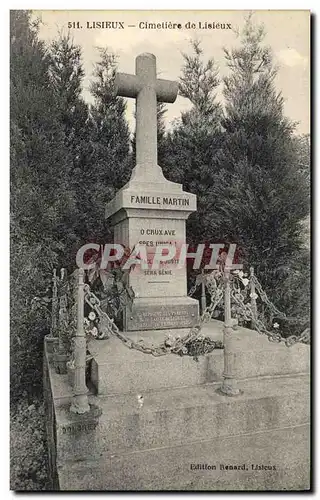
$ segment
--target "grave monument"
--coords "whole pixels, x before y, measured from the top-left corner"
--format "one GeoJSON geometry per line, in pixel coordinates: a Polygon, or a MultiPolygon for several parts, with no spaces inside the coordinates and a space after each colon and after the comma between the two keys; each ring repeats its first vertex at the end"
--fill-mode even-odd
{"type": "MultiPolygon", "coordinates": [[[[101,340],[90,340],[86,353],[83,326],[83,307],[85,288],[82,270],[77,270],[77,331],[74,342],[77,355],[70,358],[69,368],[74,367],[74,378],[61,369],[62,357],[55,361],[54,352],[59,340],[55,331],[44,342],[44,391],[49,458],[49,471],[53,489],[68,490],[293,490],[309,489],[309,367],[310,347],[301,343],[288,348],[283,345],[269,342],[266,336],[240,326],[225,345],[229,349],[227,359],[220,348],[194,362],[193,357],[171,354],[157,357],[129,348],[116,336],[101,340]],[[230,375],[226,360],[242,389],[230,397],[219,390],[223,379],[230,375]]],[[[140,241],[152,250],[168,241],[177,246],[185,241],[185,220],[196,208],[196,196],[183,191],[181,185],[166,180],[157,164],[157,136],[156,111],[157,101],[172,103],[177,95],[177,83],[156,79],[156,62],[153,54],[142,54],[136,58],[136,76],[119,74],[117,78],[118,95],[135,98],[137,102],[137,163],[130,180],[107,206],[106,213],[115,227],[115,241],[133,249],[140,241]]],[[[126,309],[123,328],[128,338],[158,344],[169,334],[184,337],[198,319],[198,303],[187,296],[186,268],[177,269],[173,262],[168,262],[155,274],[137,270],[129,274],[129,283],[135,294],[133,304],[126,309]]],[[[222,321],[211,320],[203,325],[202,334],[218,341],[224,338],[222,321]]]]}
{"type": "MultiPolygon", "coordinates": [[[[179,247],[186,239],[186,220],[191,213],[196,210],[196,195],[182,191],[182,185],[168,181],[164,176],[157,160],[157,102],[173,103],[178,95],[178,83],[159,79],[156,74],[156,59],[154,54],[140,54],[136,59],[136,75],[119,73],[116,78],[117,95],[136,99],[136,164],[130,180],[116,195],[106,208],[106,217],[111,219],[114,229],[114,238],[116,243],[121,243],[132,250],[137,244],[147,245],[150,258],[157,245],[170,244],[179,247]]],[[[162,328],[191,327],[198,318],[198,301],[187,296],[186,267],[179,268],[174,260],[158,270],[136,268],[129,276],[129,284],[136,294],[132,306],[126,310],[124,326],[125,330],[152,330],[162,328]]]]}

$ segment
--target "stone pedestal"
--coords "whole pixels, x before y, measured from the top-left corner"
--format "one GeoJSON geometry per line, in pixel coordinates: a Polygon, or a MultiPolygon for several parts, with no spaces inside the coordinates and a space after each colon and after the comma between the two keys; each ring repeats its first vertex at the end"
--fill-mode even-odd
{"type": "Polygon", "coordinates": [[[191,213],[196,210],[196,195],[182,191],[182,185],[165,180],[160,167],[153,169],[150,179],[138,175],[135,169],[129,183],[120,190],[106,208],[106,218],[110,218],[114,228],[114,242],[128,247],[131,251],[138,245],[145,245],[148,261],[148,269],[144,269],[139,265],[135,266],[130,272],[128,285],[134,289],[135,297],[132,306],[126,310],[124,321],[124,330],[143,330],[178,327],[189,327],[193,326],[198,317],[198,301],[187,297],[187,285],[186,266],[178,263],[181,247],[186,242],[186,220],[191,213]],[[152,268],[153,257],[157,247],[171,244],[176,250],[175,254],[171,260],[161,264],[157,270],[152,268]]]}
{"type": "MultiPolygon", "coordinates": [[[[249,490],[305,490],[309,488],[310,459],[309,398],[309,346],[300,344],[287,348],[282,344],[275,344],[253,331],[240,328],[236,333],[236,374],[243,391],[238,397],[228,398],[219,392],[223,368],[223,349],[218,349],[196,361],[188,356],[170,355],[158,358],[129,349],[116,338],[90,342],[89,351],[93,357],[89,401],[92,411],[85,416],[74,415],[68,411],[73,394],[66,375],[58,375],[54,369],[51,355],[45,342],[44,376],[50,472],[53,488],[64,491],[113,490],[195,491],[249,490]]],[[[221,340],[223,335],[221,322],[215,321],[205,325],[205,334],[221,340]]],[[[144,342],[159,344],[169,330],[144,332],[144,342]]],[[[128,336],[138,340],[142,332],[128,332],[128,336]]]]}

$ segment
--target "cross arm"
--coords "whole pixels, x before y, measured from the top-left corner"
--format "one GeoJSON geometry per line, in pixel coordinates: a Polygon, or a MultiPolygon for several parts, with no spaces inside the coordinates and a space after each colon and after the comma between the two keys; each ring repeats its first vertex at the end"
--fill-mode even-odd
{"type": "Polygon", "coordinates": [[[123,73],[117,73],[115,79],[115,87],[117,96],[132,98],[136,98],[141,88],[141,85],[137,76],[129,74],[123,73]]]}
{"type": "MultiPolygon", "coordinates": [[[[135,75],[128,74],[124,73],[116,73],[115,84],[116,93],[118,96],[130,98],[136,98],[143,85],[139,78],[135,75]]],[[[158,102],[172,103],[175,102],[178,92],[178,82],[161,79],[157,79],[155,88],[158,102]]]]}
{"type": "Polygon", "coordinates": [[[156,93],[158,102],[173,103],[175,102],[178,92],[178,83],[174,81],[165,80],[161,79],[157,79],[156,82],[156,93]]]}

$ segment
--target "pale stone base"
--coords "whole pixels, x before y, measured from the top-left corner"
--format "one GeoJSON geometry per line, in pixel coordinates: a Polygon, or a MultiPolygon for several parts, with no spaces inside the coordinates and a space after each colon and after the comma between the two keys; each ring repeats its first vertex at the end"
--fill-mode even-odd
{"type": "Polygon", "coordinates": [[[74,463],[62,468],[59,473],[60,486],[61,490],[135,490],[146,490],[219,491],[237,490],[241,491],[264,490],[268,491],[309,490],[310,474],[308,439],[310,431],[309,426],[299,426],[288,429],[279,429],[261,433],[220,438],[189,444],[116,455],[100,461],[87,461],[74,463]],[[221,464],[247,464],[249,470],[219,470],[221,464]],[[278,468],[274,471],[250,470],[252,464],[273,464],[278,468]],[[190,470],[191,463],[200,464],[216,465],[217,470],[190,470]]]}
{"type": "MultiPolygon", "coordinates": [[[[190,358],[173,355],[157,358],[128,349],[116,338],[89,345],[94,358],[92,368],[98,392],[92,386],[88,401],[102,410],[101,417],[89,416],[82,420],[69,413],[69,408],[72,395],[67,375],[57,375],[52,364],[52,356],[45,347],[45,395],[48,419],[47,428],[50,451],[50,468],[54,488],[64,490],[265,490],[304,490],[309,488],[309,366],[309,346],[297,345],[290,348],[269,342],[254,331],[240,329],[236,334],[236,359],[242,394],[231,399],[220,394],[223,349],[201,358],[199,364],[190,358]],[[191,470],[191,464],[205,464],[217,466],[215,470],[191,470]],[[220,465],[245,465],[249,470],[220,470],[220,465]],[[253,470],[251,464],[275,466],[275,470],[253,470]],[[138,396],[144,397],[141,405],[138,396]]],[[[168,331],[127,333],[137,340],[141,334],[146,342],[161,341],[168,331]]],[[[221,338],[221,323],[213,322],[205,328],[214,338],[221,338]]]]}
{"type": "MultiPolygon", "coordinates": [[[[129,349],[115,337],[106,340],[92,341],[88,347],[93,357],[91,368],[92,381],[99,395],[110,395],[128,393],[142,393],[146,391],[179,387],[194,386],[221,381],[223,372],[223,350],[217,349],[207,356],[200,356],[197,362],[187,355],[182,357],[175,355],[156,357],[146,355],[138,351],[129,349]]],[[[233,332],[233,342],[235,353],[235,359],[236,374],[238,380],[257,377],[302,374],[308,373],[310,352],[309,346],[298,344],[288,349],[284,345],[278,346],[268,341],[266,337],[248,329],[240,328],[233,332]]],[[[143,340],[145,345],[159,345],[169,334],[173,337],[179,335],[183,337],[189,332],[188,328],[152,331],[126,332],[126,336],[136,341],[143,340]]],[[[221,321],[214,320],[203,325],[201,333],[215,340],[223,341],[223,325],[221,321]]]]}

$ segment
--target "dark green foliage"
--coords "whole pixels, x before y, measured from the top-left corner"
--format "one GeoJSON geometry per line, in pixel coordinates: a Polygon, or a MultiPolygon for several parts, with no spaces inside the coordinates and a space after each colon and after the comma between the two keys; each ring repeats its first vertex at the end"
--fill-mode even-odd
{"type": "MultiPolygon", "coordinates": [[[[280,286],[273,290],[273,297],[276,303],[280,303],[281,310],[285,311],[288,316],[294,317],[298,317],[303,320],[308,322],[310,318],[310,300],[311,278],[310,254],[308,248],[301,248],[291,259],[288,265],[284,265],[279,268],[279,273],[277,279],[279,280],[280,286]]],[[[301,324],[299,327],[301,332],[301,324]]]]}
{"type": "Polygon", "coordinates": [[[116,97],[113,86],[116,68],[116,58],[104,49],[100,51],[100,60],[96,66],[91,90],[95,100],[90,109],[81,96],[83,72],[80,47],[75,45],[69,35],[60,37],[52,43],[48,50],[38,38],[37,25],[30,22],[30,12],[12,10],[11,17],[11,240],[12,247],[11,272],[12,328],[11,347],[11,381],[14,395],[18,396],[27,388],[37,387],[41,382],[42,337],[49,331],[50,319],[45,302],[38,299],[49,293],[53,267],[66,267],[72,271],[75,266],[75,255],[81,245],[90,241],[105,243],[110,237],[110,227],[104,220],[105,204],[129,178],[129,129],[124,117],[125,107],[124,100],[116,97]]]}
{"type": "Polygon", "coordinates": [[[90,123],[89,108],[81,96],[82,82],[84,74],[81,57],[81,47],[74,44],[70,34],[60,36],[50,45],[50,63],[49,74],[59,113],[59,119],[64,135],[64,142],[69,154],[70,162],[64,173],[68,183],[68,190],[73,194],[75,201],[75,209],[73,213],[72,227],[76,236],[73,247],[69,247],[68,264],[71,260],[71,269],[73,269],[77,250],[85,240],[86,214],[83,209],[83,190],[82,177],[87,169],[87,165],[92,164],[93,152],[90,135],[91,131],[90,123]]]}
{"type": "Polygon", "coordinates": [[[124,100],[115,96],[114,85],[117,64],[116,57],[105,49],[99,49],[100,58],[95,66],[91,88],[91,92],[94,98],[94,104],[90,107],[86,104],[81,96],[81,87],[83,75],[81,60],[81,48],[75,45],[72,39],[68,36],[61,37],[52,44],[51,51],[51,73],[54,83],[55,92],[59,97],[62,112],[61,117],[65,132],[67,144],[72,156],[72,168],[70,172],[69,186],[75,193],[77,208],[77,220],[74,225],[76,233],[81,244],[91,241],[103,243],[111,239],[110,225],[104,220],[105,203],[112,198],[117,190],[125,184],[129,174],[129,133],[128,126],[124,118],[125,106],[124,100]]]}
{"type": "Polygon", "coordinates": [[[61,120],[64,125],[65,131],[68,141],[68,146],[74,147],[74,140],[78,141],[78,133],[81,137],[81,129],[86,122],[88,113],[84,112],[87,107],[81,97],[81,84],[84,76],[84,72],[81,61],[81,47],[74,44],[69,34],[67,35],[62,35],[57,39],[52,42],[50,53],[50,76],[54,91],[56,95],[61,114],[61,120]]]}
{"type": "Polygon", "coordinates": [[[212,58],[205,64],[202,60],[202,52],[199,42],[192,43],[193,55],[183,54],[184,62],[179,90],[181,95],[189,99],[193,105],[191,110],[182,114],[181,120],[176,123],[172,131],[167,137],[167,155],[163,162],[163,169],[167,178],[176,182],[182,183],[185,190],[196,194],[198,202],[198,211],[189,218],[187,226],[189,242],[197,243],[202,242],[211,237],[208,229],[209,215],[212,211],[212,197],[210,193],[216,170],[216,154],[220,147],[221,139],[221,129],[220,125],[221,107],[215,100],[215,92],[219,82],[217,74],[217,69],[212,58]]]}
{"type": "Polygon", "coordinates": [[[190,100],[196,110],[203,116],[207,116],[209,120],[213,119],[219,105],[214,102],[215,97],[214,92],[219,84],[218,70],[214,62],[213,58],[209,59],[205,65],[201,58],[203,52],[199,41],[193,41],[191,44],[193,51],[193,55],[183,54],[184,63],[182,69],[182,76],[180,77],[179,90],[180,95],[190,100]]]}
{"type": "Polygon", "coordinates": [[[50,75],[55,95],[59,104],[60,120],[65,137],[65,144],[68,149],[71,160],[69,169],[66,173],[70,191],[74,193],[76,208],[76,217],[73,221],[73,227],[77,237],[76,246],[69,251],[72,259],[72,267],[74,267],[76,252],[80,246],[88,241],[88,230],[88,207],[86,203],[88,195],[82,180],[88,177],[90,167],[94,169],[94,147],[92,143],[92,122],[90,118],[89,107],[81,97],[82,81],[84,74],[81,57],[81,47],[75,45],[69,33],[68,35],[60,35],[58,39],[53,41],[50,48],[50,75]]]}
{"type": "Polygon", "coordinates": [[[80,47],[75,46],[69,36],[61,37],[52,44],[49,51],[39,40],[37,26],[30,23],[30,12],[12,11],[11,16],[11,260],[11,386],[12,415],[11,488],[25,490],[46,489],[46,479],[42,408],[28,407],[27,398],[42,391],[42,366],[43,338],[50,330],[50,294],[52,269],[63,267],[74,269],[76,252],[80,245],[89,241],[106,241],[104,214],[105,203],[126,180],[129,137],[128,127],[124,118],[124,102],[114,96],[112,85],[115,69],[115,60],[104,51],[95,71],[96,80],[92,87],[95,103],[91,110],[81,97],[82,69],[80,47]]]}
{"type": "Polygon", "coordinates": [[[41,383],[42,338],[48,331],[48,318],[45,311],[40,311],[34,297],[45,295],[50,284],[52,266],[67,264],[68,256],[65,249],[74,242],[73,221],[75,202],[65,174],[70,166],[70,157],[64,141],[64,133],[61,128],[59,110],[48,73],[49,67],[49,59],[44,46],[37,38],[37,26],[30,26],[30,13],[23,11],[11,11],[11,39],[10,81],[11,99],[10,107],[11,115],[11,306],[11,382],[15,397],[26,388],[32,389],[41,383]]]}
{"type": "Polygon", "coordinates": [[[91,139],[93,148],[93,165],[87,165],[87,170],[81,180],[87,194],[83,193],[83,208],[87,214],[87,226],[91,228],[93,238],[98,242],[111,241],[111,231],[110,224],[104,221],[105,204],[112,199],[116,192],[129,180],[131,169],[129,151],[129,128],[125,118],[125,100],[115,96],[114,81],[117,65],[116,57],[105,49],[99,49],[100,59],[96,65],[93,75],[94,79],[91,86],[91,92],[94,98],[94,103],[90,110],[91,139]]]}
{"type": "Polygon", "coordinates": [[[127,163],[129,148],[129,128],[124,116],[126,107],[124,99],[116,96],[114,86],[114,82],[117,66],[117,60],[114,54],[109,53],[107,49],[99,49],[100,59],[96,64],[93,76],[94,80],[91,85],[91,92],[95,100],[94,105],[90,108],[93,123],[94,133],[93,138],[96,144],[96,162],[100,160],[100,167],[102,171],[101,175],[109,186],[117,190],[128,180],[129,174],[127,167],[127,163]],[[114,162],[109,166],[108,161],[114,162]]]}
{"type": "MultiPolygon", "coordinates": [[[[231,73],[225,80],[226,113],[222,123],[225,130],[223,144],[217,159],[219,170],[214,182],[212,193],[215,203],[211,223],[211,230],[224,241],[235,242],[241,249],[243,263],[255,266],[256,273],[270,297],[280,306],[289,305],[283,296],[289,292],[284,289],[285,282],[291,286],[287,278],[294,271],[299,253],[303,247],[302,222],[309,212],[308,189],[305,172],[298,165],[296,139],[293,134],[294,126],[283,114],[283,98],[275,89],[274,79],[276,72],[272,64],[271,51],[262,45],[263,35],[263,27],[254,27],[250,17],[246,21],[242,36],[241,47],[225,52],[227,61],[231,73]]],[[[308,276],[300,274],[300,280],[308,279],[308,276]]],[[[293,293],[300,293],[298,286],[293,293]]]]}
{"type": "Polygon", "coordinates": [[[311,154],[310,135],[308,134],[304,134],[302,135],[294,137],[295,157],[295,162],[296,166],[300,173],[304,176],[306,181],[310,184],[310,158],[311,154]]]}

